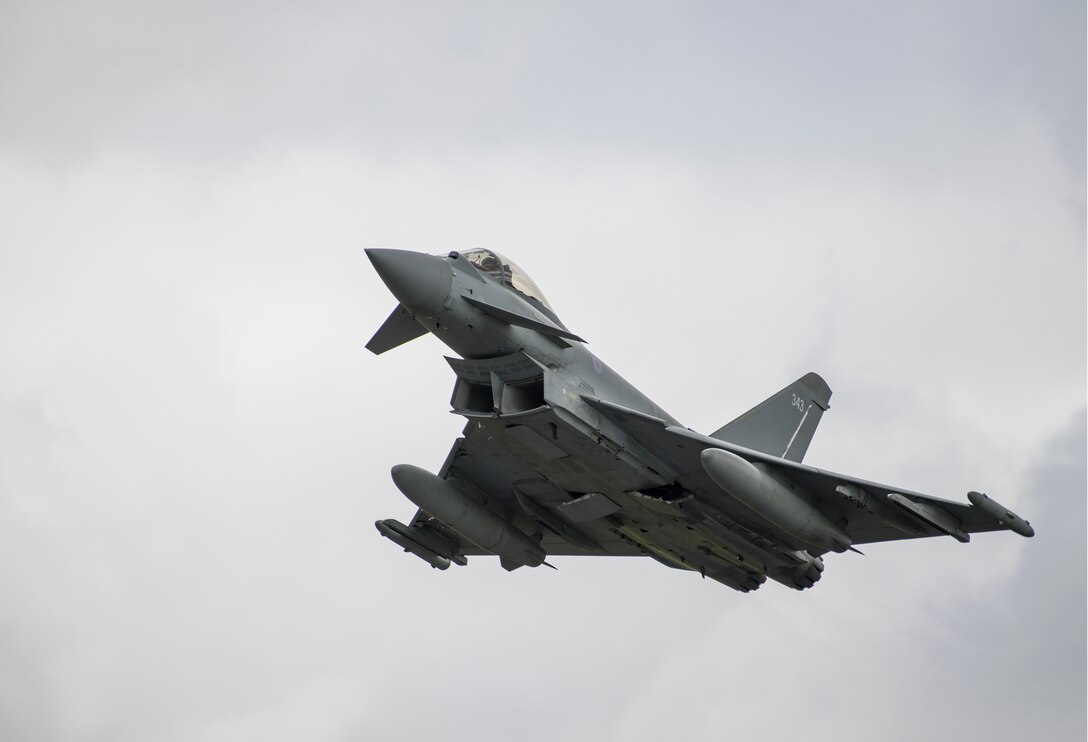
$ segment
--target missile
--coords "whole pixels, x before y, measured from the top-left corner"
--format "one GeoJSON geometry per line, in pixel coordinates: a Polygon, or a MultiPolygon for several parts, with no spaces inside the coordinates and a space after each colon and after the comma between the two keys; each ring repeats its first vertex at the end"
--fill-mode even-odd
{"type": "Polygon", "coordinates": [[[405,464],[393,466],[391,472],[394,483],[405,496],[420,508],[462,536],[485,550],[500,556],[508,563],[518,566],[536,567],[545,562],[546,554],[539,545],[510,522],[465,495],[447,481],[421,468],[405,464]]]}
{"type": "Polygon", "coordinates": [[[1023,519],[983,493],[971,491],[967,496],[972,505],[978,508],[984,513],[994,518],[1000,524],[1006,525],[1009,529],[1025,537],[1032,537],[1036,534],[1029,522],[1023,519]]]}
{"type": "Polygon", "coordinates": [[[721,522],[708,511],[720,512],[710,504],[702,504],[690,501],[683,504],[683,510],[699,521],[701,526],[738,556],[741,563],[751,566],[757,566],[769,574],[771,568],[790,564],[789,560],[781,555],[771,553],[753,544],[750,540],[730,529],[726,524],[721,522]]]}
{"type": "Polygon", "coordinates": [[[721,489],[783,530],[804,542],[826,550],[844,553],[851,545],[852,541],[842,528],[833,522],[766,468],[754,464],[730,452],[721,449],[707,448],[700,456],[702,466],[708,475],[721,489]]]}
{"type": "Polygon", "coordinates": [[[811,556],[806,550],[783,553],[768,551],[753,543],[749,539],[733,530],[713,516],[708,511],[721,512],[710,503],[703,505],[690,501],[683,504],[683,510],[698,519],[702,527],[717,538],[730,549],[735,550],[740,558],[741,566],[757,567],[770,578],[792,589],[804,589],[813,585],[819,580],[824,570],[822,558],[811,556]]]}
{"type": "Polygon", "coordinates": [[[414,541],[399,530],[408,530],[405,526],[394,520],[382,521],[375,521],[375,526],[381,535],[389,539],[411,553],[419,557],[436,569],[443,570],[447,569],[450,565],[449,559],[414,541]]]}

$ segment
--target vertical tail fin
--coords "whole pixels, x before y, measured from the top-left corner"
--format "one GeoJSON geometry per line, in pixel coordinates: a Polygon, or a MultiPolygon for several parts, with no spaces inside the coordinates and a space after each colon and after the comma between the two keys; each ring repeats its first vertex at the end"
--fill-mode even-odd
{"type": "Polygon", "coordinates": [[[751,449],[798,462],[802,460],[810,444],[823,412],[829,408],[829,400],[832,393],[826,382],[817,374],[810,372],[713,433],[711,437],[751,449]]]}

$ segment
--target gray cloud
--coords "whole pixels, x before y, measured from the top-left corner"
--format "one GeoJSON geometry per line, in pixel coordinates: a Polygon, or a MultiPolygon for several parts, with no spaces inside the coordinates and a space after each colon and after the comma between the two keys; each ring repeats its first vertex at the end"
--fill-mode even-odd
{"type": "Polygon", "coordinates": [[[722,3],[553,5],[529,8],[500,3],[466,6],[437,3],[357,6],[345,3],[292,4],[110,3],[59,3],[9,4],[3,14],[3,137],[48,158],[80,156],[100,146],[163,147],[219,162],[301,141],[391,154],[399,150],[435,155],[468,146],[476,151],[519,146],[669,152],[721,164],[746,153],[794,159],[822,153],[843,159],[878,160],[928,176],[969,140],[961,139],[966,121],[998,127],[1039,124],[1054,138],[1065,162],[1083,178],[1085,112],[1071,91],[1084,91],[1084,8],[1075,3],[927,4],[891,9],[850,2],[789,8],[742,8],[722,3]]]}
{"type": "Polygon", "coordinates": [[[509,738],[718,738],[724,732],[756,740],[835,732],[841,738],[1084,738],[1085,473],[1084,8],[1078,4],[881,7],[845,3],[780,11],[718,4],[554,6],[153,4],[8,3],[0,13],[0,489],[0,737],[21,740],[145,740],[509,738]],[[379,540],[370,523],[412,513],[390,484],[388,466],[404,461],[437,468],[463,422],[447,413],[450,380],[439,343],[427,337],[375,360],[361,347],[393,302],[360,253],[369,244],[435,251],[489,244],[529,269],[564,318],[608,362],[690,426],[709,431],[811,367],[828,377],[836,397],[808,458],[815,464],[952,498],[982,488],[1035,522],[1037,539],[985,533],[965,547],[947,540],[885,545],[831,560],[818,589],[798,595],[772,585],[748,597],[641,560],[559,560],[560,571],[503,572],[492,559],[440,574],[379,540]]]}
{"type": "MultiPolygon", "coordinates": [[[[1085,637],[1088,573],[1084,524],[1088,516],[1085,495],[1088,491],[1084,461],[1087,446],[1084,415],[1078,414],[1067,429],[1057,434],[1038,454],[1038,458],[1023,488],[1034,495],[1037,511],[1033,519],[1042,535],[1024,553],[1000,598],[991,603],[991,615],[971,617],[971,612],[981,604],[980,595],[945,608],[941,617],[951,630],[941,646],[955,666],[970,667],[975,681],[972,705],[979,715],[997,707],[1004,710],[1005,735],[1032,733],[1033,729],[1046,728],[1063,738],[1076,739],[1086,734],[1085,699],[1088,688],[1085,681],[1086,644],[1085,637]]],[[[954,691],[960,678],[953,678],[947,691],[954,691]]]]}

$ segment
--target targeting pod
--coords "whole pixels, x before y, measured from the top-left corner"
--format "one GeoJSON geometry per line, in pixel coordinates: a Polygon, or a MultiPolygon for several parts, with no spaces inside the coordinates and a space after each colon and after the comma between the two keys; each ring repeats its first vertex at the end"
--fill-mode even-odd
{"type": "Polygon", "coordinates": [[[1017,515],[983,493],[971,491],[967,496],[972,505],[978,508],[984,513],[992,517],[1000,524],[1025,537],[1032,537],[1036,534],[1030,523],[1017,515]]]}

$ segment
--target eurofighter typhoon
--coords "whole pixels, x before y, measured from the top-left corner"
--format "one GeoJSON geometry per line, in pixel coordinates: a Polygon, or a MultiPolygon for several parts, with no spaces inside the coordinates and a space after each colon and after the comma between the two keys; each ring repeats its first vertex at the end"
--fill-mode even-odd
{"type": "Polygon", "coordinates": [[[407,525],[392,519],[376,522],[379,534],[438,569],[467,564],[467,556],[496,555],[506,570],[544,565],[549,556],[647,556],[669,567],[689,570],[745,593],[759,588],[768,578],[797,591],[811,587],[823,576],[824,555],[875,542],[946,535],[967,543],[971,533],[1006,530],[1033,537],[1030,524],[984,494],[970,491],[966,505],[815,468],[801,463],[832,393],[822,377],[810,372],[708,436],[689,430],[598,359],[560,319],[534,282],[514,263],[494,251],[477,249],[437,256],[392,249],[368,249],[368,258],[399,304],[367,345],[378,355],[430,332],[459,356],[446,358],[456,378],[450,404],[468,423],[437,474],[407,463],[391,467],[393,483],[419,509],[407,525]]]}

